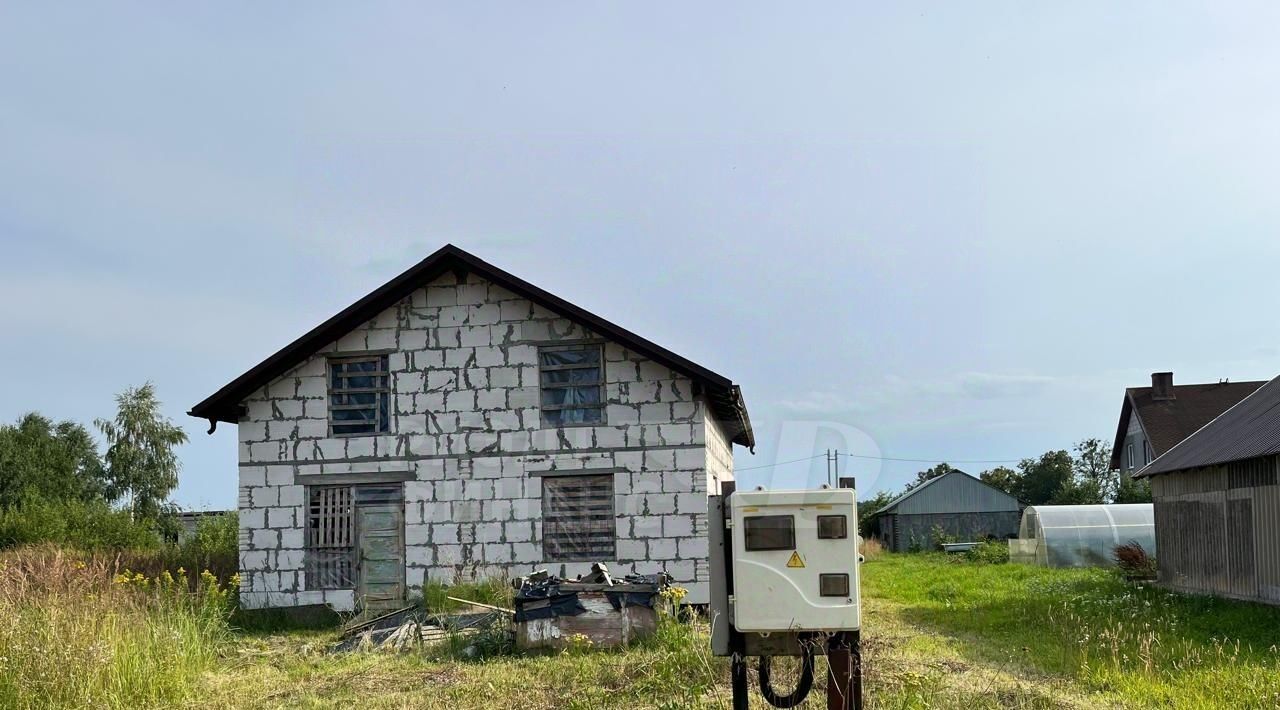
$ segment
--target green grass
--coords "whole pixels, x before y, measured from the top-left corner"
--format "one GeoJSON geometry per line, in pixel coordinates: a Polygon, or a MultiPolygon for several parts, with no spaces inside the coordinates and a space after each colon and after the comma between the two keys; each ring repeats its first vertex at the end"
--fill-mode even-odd
{"type": "Polygon", "coordinates": [[[608,650],[579,646],[565,652],[499,656],[467,660],[438,653],[396,654],[377,652],[331,654],[324,652],[334,635],[309,632],[254,639],[241,647],[238,662],[205,677],[202,695],[213,704],[249,708],[336,708],[357,705],[366,710],[386,708],[448,708],[452,710],[499,707],[616,708],[676,708],[727,707],[727,666],[723,659],[710,657],[706,628],[691,627],[668,620],[661,625],[658,635],[626,650],[608,650]]]}
{"type": "MultiPolygon", "coordinates": [[[[940,555],[887,555],[866,564],[863,571],[864,597],[889,604],[903,623],[952,636],[961,655],[969,661],[1064,677],[1078,684],[1083,691],[1103,694],[1121,705],[1139,707],[1275,707],[1280,699],[1280,608],[1172,593],[1146,585],[1129,585],[1107,570],[1059,570],[1018,565],[958,563],[940,555]]],[[[868,622],[868,635],[874,632],[874,622],[868,622]]]]}
{"type": "MultiPolygon", "coordinates": [[[[4,553],[0,563],[0,708],[58,707],[411,708],[466,709],[513,706],[573,708],[727,708],[729,703],[727,660],[710,656],[706,623],[683,624],[665,618],[657,635],[621,651],[578,645],[562,653],[517,654],[497,644],[478,655],[464,651],[473,641],[460,640],[420,653],[329,653],[340,617],[330,616],[328,629],[291,629],[285,618],[245,629],[220,600],[209,603],[173,585],[165,592],[138,583],[112,584],[108,564],[44,548],[4,553]]],[[[1229,601],[1178,596],[1147,586],[1127,584],[1108,571],[1043,569],[936,555],[882,555],[863,566],[864,652],[868,709],[964,708],[970,710],[1017,708],[1271,708],[1280,700],[1280,609],[1229,601]]],[[[509,607],[510,588],[496,582],[424,589],[424,606],[434,611],[467,607],[444,600],[449,595],[509,607]]],[[[818,659],[818,687],[805,707],[823,707],[824,662],[818,659]]],[[[779,688],[794,684],[794,663],[784,661],[776,674],[779,688]]],[[[765,706],[754,692],[752,708],[765,706]]]]}

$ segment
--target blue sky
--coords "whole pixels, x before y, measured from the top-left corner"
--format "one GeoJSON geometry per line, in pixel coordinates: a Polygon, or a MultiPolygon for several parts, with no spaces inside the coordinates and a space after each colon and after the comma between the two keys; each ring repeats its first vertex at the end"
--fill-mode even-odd
{"type": "MultiPolygon", "coordinates": [[[[743,386],[760,442],[755,457],[739,450],[739,467],[760,467],[838,446],[888,458],[1011,460],[1113,433],[1123,387],[1143,384],[1152,370],[1174,370],[1177,382],[1271,378],[1280,370],[1275,264],[1280,263],[1280,46],[1274,42],[1278,5],[1139,3],[1037,4],[526,4],[221,5],[196,11],[155,3],[76,8],[17,2],[0,6],[0,369],[0,421],[33,410],[86,422],[111,413],[113,393],[149,379],[191,435],[176,500],[190,508],[235,505],[235,434],[229,427],[210,437],[185,409],[279,347],[448,241],[729,376],[743,386]]],[[[747,484],[795,485],[822,477],[822,460],[742,471],[747,484]]],[[[855,460],[862,488],[896,488],[926,464],[855,460]]]]}

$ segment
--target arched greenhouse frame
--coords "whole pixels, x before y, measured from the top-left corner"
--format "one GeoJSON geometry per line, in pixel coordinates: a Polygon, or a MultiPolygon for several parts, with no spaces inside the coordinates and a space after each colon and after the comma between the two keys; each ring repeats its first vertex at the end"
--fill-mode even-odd
{"type": "Polygon", "coordinates": [[[1136,541],[1150,555],[1156,555],[1153,505],[1149,504],[1075,505],[1053,505],[1029,506],[1023,510],[1018,539],[1010,540],[1010,560],[1014,562],[1054,567],[1085,567],[1114,565],[1114,548],[1136,541]]]}

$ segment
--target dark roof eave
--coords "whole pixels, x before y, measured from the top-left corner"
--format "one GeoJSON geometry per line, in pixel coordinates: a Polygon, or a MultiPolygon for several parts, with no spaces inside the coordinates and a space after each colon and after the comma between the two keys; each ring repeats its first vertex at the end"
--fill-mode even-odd
{"type": "Polygon", "coordinates": [[[1133,416],[1134,409],[1130,390],[1126,389],[1122,405],[1122,409],[1111,453],[1111,459],[1109,465],[1111,470],[1119,470],[1121,463],[1120,451],[1127,433],[1129,417],[1133,416]]]}
{"type": "Polygon", "coordinates": [[[320,349],[396,303],[420,287],[449,271],[462,275],[473,272],[539,305],[559,313],[597,333],[689,377],[702,385],[715,402],[717,418],[737,425],[731,439],[735,443],[753,448],[755,441],[740,389],[727,378],[681,356],[449,244],[317,326],[244,373],[189,410],[190,416],[214,422],[238,423],[243,400],[258,388],[280,376],[320,349]]]}

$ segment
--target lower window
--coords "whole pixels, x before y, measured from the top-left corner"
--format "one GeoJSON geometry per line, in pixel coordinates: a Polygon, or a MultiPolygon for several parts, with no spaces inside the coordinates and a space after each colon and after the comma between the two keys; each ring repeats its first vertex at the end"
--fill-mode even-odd
{"type": "Polygon", "coordinates": [[[349,486],[309,487],[305,558],[306,574],[306,588],[311,590],[330,589],[349,589],[355,587],[353,574],[355,549],[353,489],[349,486]]]}
{"type": "Polygon", "coordinates": [[[612,473],[607,475],[547,476],[542,478],[543,498],[543,555],[545,561],[589,561],[614,560],[616,552],[616,528],[614,508],[614,486],[612,473]]]}

